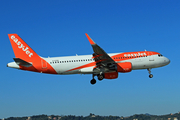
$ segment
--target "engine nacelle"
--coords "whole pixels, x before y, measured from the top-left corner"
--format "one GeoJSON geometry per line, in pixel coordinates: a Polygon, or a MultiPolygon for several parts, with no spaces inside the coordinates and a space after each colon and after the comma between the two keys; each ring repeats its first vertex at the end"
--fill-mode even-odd
{"type": "Polygon", "coordinates": [[[104,78],[107,79],[114,79],[118,78],[118,72],[107,72],[109,73],[104,73],[104,78]]]}
{"type": "Polygon", "coordinates": [[[132,70],[132,66],[131,62],[124,62],[122,63],[117,63],[117,72],[123,72],[121,73],[131,72],[132,70]]]}

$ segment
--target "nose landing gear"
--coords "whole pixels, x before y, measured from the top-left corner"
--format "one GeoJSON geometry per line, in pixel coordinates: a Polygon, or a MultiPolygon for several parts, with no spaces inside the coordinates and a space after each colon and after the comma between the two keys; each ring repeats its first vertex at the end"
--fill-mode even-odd
{"type": "Polygon", "coordinates": [[[151,74],[150,73],[149,78],[152,78],[154,76],[151,74]]]}
{"type": "Polygon", "coordinates": [[[153,74],[151,74],[151,68],[146,69],[148,70],[149,74],[149,78],[152,78],[153,76],[153,74]]]}

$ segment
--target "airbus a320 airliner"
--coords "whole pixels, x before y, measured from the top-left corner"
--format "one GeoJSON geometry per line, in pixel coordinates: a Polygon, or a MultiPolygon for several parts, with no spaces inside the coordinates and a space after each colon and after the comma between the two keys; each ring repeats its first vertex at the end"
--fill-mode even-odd
{"type": "Polygon", "coordinates": [[[125,73],[133,71],[131,70],[143,69],[147,69],[149,72],[149,77],[152,78],[153,76],[151,73],[151,69],[154,68],[161,67],[169,64],[170,60],[161,54],[157,52],[147,51],[132,52],[114,53],[109,54],[107,53],[91,39],[87,33],[84,35],[86,35],[93,49],[94,53],[91,55],[78,55],[74,56],[58,57],[50,57],[46,58],[42,57],[35,53],[35,51],[28,46],[17,34],[8,34],[11,43],[15,56],[15,58],[13,58],[15,62],[11,62],[6,65],[9,67],[24,70],[42,73],[55,74],[65,75],[70,74],[92,74],[92,78],[93,78],[90,82],[91,84],[95,84],[96,82],[95,78],[93,77],[97,76],[98,80],[109,79],[114,79],[118,78],[118,73],[125,73]]]}

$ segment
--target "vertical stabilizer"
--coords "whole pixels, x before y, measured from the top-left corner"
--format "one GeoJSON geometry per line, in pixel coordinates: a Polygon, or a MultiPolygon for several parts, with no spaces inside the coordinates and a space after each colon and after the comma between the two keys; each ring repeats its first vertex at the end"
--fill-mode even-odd
{"type": "Polygon", "coordinates": [[[31,60],[38,58],[36,57],[40,58],[39,57],[34,51],[34,50],[29,47],[17,34],[8,34],[13,50],[16,58],[21,58],[21,59],[26,61],[28,62],[33,61],[31,60]]]}
{"type": "Polygon", "coordinates": [[[45,73],[57,74],[57,73],[51,65],[45,60],[37,54],[35,52],[31,47],[27,44],[16,34],[8,34],[13,50],[16,58],[14,58],[14,61],[16,62],[8,63],[7,65],[8,67],[17,68],[22,70],[26,70],[31,71],[45,73]]]}

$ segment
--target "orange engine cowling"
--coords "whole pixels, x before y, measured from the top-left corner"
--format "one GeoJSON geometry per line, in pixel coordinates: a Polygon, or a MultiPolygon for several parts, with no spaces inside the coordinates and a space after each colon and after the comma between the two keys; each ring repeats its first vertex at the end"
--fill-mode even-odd
{"type": "Polygon", "coordinates": [[[107,79],[114,79],[118,78],[118,72],[107,72],[109,73],[104,73],[104,78],[107,79]]]}
{"type": "Polygon", "coordinates": [[[123,72],[121,73],[131,72],[132,70],[132,66],[131,62],[124,62],[122,63],[117,63],[117,72],[123,72]]]}

